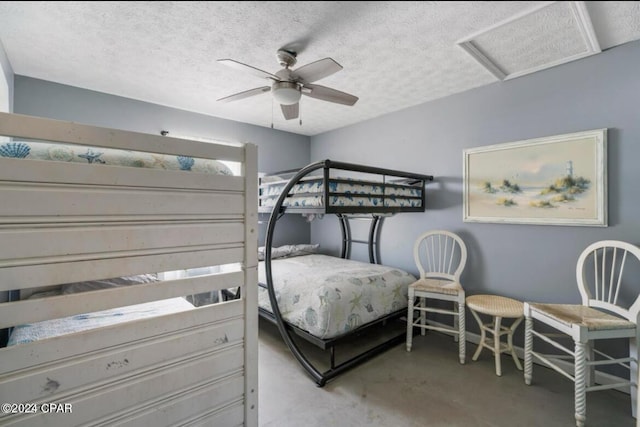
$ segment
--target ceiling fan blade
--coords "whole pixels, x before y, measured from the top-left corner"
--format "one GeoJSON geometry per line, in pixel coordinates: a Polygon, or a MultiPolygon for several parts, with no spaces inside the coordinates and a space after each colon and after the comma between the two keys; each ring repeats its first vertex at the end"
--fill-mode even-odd
{"type": "Polygon", "coordinates": [[[311,83],[313,82],[329,76],[343,69],[343,67],[331,58],[325,58],[298,68],[292,72],[293,78],[303,83],[311,83]]]}
{"type": "Polygon", "coordinates": [[[275,75],[246,64],[230,59],[221,59],[216,61],[239,71],[248,72],[260,78],[264,78],[271,79],[277,81],[281,80],[275,75]]]}
{"type": "Polygon", "coordinates": [[[302,94],[310,97],[330,102],[351,106],[357,102],[359,98],[353,95],[320,85],[310,84],[305,84],[303,89],[302,94]],[[310,91],[304,90],[306,89],[310,89],[310,91]]]}
{"type": "Polygon", "coordinates": [[[299,115],[299,103],[288,105],[281,104],[281,108],[284,116],[286,120],[296,119],[299,115]]]}
{"type": "Polygon", "coordinates": [[[229,102],[238,100],[268,92],[272,89],[268,86],[257,88],[241,92],[225,97],[219,99],[216,101],[225,102],[229,102]]]}

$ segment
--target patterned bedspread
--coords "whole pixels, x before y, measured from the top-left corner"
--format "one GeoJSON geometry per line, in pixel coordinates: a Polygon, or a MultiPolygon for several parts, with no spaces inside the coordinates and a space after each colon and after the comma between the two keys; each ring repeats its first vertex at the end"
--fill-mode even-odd
{"type": "Polygon", "coordinates": [[[104,164],[117,166],[173,170],[180,170],[222,175],[233,175],[228,166],[216,160],[142,152],[114,149],[90,147],[70,144],[62,144],[42,142],[21,142],[15,141],[0,144],[0,157],[18,158],[67,162],[74,162],[98,165],[104,164]]]}
{"type": "MultiPolygon", "coordinates": [[[[413,275],[396,268],[344,259],[317,254],[272,260],[272,271],[276,296],[279,308],[285,320],[317,337],[325,339],[335,337],[407,306],[407,287],[417,279],[413,275]]],[[[259,306],[271,312],[271,307],[267,290],[259,287],[259,306]]],[[[259,282],[266,283],[264,262],[259,262],[259,282]]]]}
{"type": "Polygon", "coordinates": [[[63,318],[16,326],[13,330],[8,342],[8,346],[22,344],[63,335],[135,320],[159,316],[165,314],[175,313],[192,309],[195,307],[182,297],[174,298],[96,312],[76,315],[63,318]]]}

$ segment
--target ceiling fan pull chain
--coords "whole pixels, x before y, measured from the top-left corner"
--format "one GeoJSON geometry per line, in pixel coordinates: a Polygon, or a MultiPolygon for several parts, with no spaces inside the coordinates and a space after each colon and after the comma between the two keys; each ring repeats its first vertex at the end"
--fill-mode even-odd
{"type": "Polygon", "coordinates": [[[273,121],[274,115],[274,102],[272,97],[272,109],[271,126],[272,130],[274,127],[273,121]]]}
{"type": "Polygon", "coordinates": [[[302,117],[301,119],[302,113],[302,108],[300,104],[299,106],[299,125],[302,126],[302,117]]]}

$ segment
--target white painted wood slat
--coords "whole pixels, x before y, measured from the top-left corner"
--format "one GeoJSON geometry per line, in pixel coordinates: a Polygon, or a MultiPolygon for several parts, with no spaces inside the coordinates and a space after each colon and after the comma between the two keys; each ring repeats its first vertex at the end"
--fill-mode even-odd
{"type": "Polygon", "coordinates": [[[30,323],[51,319],[56,319],[73,315],[98,311],[158,300],[220,290],[240,286],[245,282],[242,272],[232,272],[230,273],[221,273],[175,280],[171,280],[102,290],[43,298],[4,303],[2,307],[3,315],[0,319],[0,329],[30,323]]]}
{"type": "Polygon", "coordinates": [[[28,217],[32,215],[43,216],[102,216],[153,215],[208,214],[234,214],[239,215],[244,213],[244,199],[241,193],[223,192],[207,192],[192,190],[161,190],[117,189],[106,187],[58,185],[39,186],[29,185],[2,185],[0,189],[2,200],[0,207],[0,216],[28,217]]]}
{"type": "Polygon", "coordinates": [[[101,165],[37,160],[5,158],[0,157],[0,166],[12,183],[78,184],[110,186],[205,190],[210,191],[229,191],[242,192],[244,185],[244,177],[208,174],[195,172],[176,170],[169,171],[158,169],[125,167],[110,165],[101,165]]]}
{"type": "Polygon", "coordinates": [[[0,364],[0,384],[8,380],[13,375],[30,367],[46,368],[50,364],[65,358],[71,362],[87,356],[109,351],[125,343],[136,342],[141,345],[144,341],[157,339],[168,340],[173,335],[185,334],[192,330],[223,321],[244,317],[244,308],[241,301],[231,301],[226,303],[213,306],[200,307],[196,309],[156,318],[143,319],[135,321],[135,327],[114,325],[103,328],[66,335],[52,340],[44,340],[0,349],[0,360],[9,362],[0,364]]]}
{"type": "MultiPolygon", "coordinates": [[[[88,390],[79,390],[77,394],[64,396],[56,394],[47,397],[45,402],[70,403],[74,411],[64,417],[47,417],[46,422],[47,426],[65,427],[82,424],[111,415],[119,415],[126,412],[133,413],[179,398],[187,398],[193,393],[208,385],[212,385],[230,375],[237,377],[242,384],[242,365],[238,363],[242,361],[242,351],[240,347],[237,351],[205,356],[163,366],[129,375],[125,378],[92,387],[88,390]]],[[[30,415],[8,416],[7,425],[31,427],[34,421],[30,415]],[[12,423],[13,418],[21,422],[12,423]]],[[[227,400],[240,401],[243,397],[242,386],[234,389],[225,389],[221,397],[227,400]]],[[[4,419],[0,417],[0,422],[4,424],[4,419]]],[[[207,408],[199,408],[200,412],[207,408]]]]}
{"type": "MultiPolygon", "coordinates": [[[[46,372],[39,366],[31,367],[21,372],[7,376],[5,381],[7,393],[0,392],[5,401],[26,402],[48,401],[54,395],[61,399],[69,399],[75,396],[83,396],[99,383],[101,388],[111,383],[118,384],[124,381],[129,381],[129,377],[152,370],[158,371],[178,363],[191,363],[190,360],[226,353],[233,353],[229,358],[235,370],[242,366],[242,347],[243,334],[241,317],[199,327],[163,338],[159,337],[148,340],[142,339],[140,343],[132,342],[119,345],[109,349],[109,351],[85,354],[82,358],[74,357],[61,359],[46,366],[46,372]]],[[[218,367],[218,376],[225,376],[229,370],[218,367]]],[[[206,372],[206,378],[215,378],[215,372],[210,370],[206,372]]],[[[171,315],[166,320],[159,317],[159,321],[171,321],[171,315]]],[[[136,326],[132,323],[129,328],[136,326]]]]}
{"type": "Polygon", "coordinates": [[[106,258],[82,260],[58,260],[54,263],[29,265],[0,268],[0,291],[55,285],[59,284],[154,272],[159,272],[242,262],[244,249],[240,246],[228,245],[217,248],[207,247],[167,248],[153,253],[145,252],[112,254],[112,258],[106,258]]]}
{"type": "Polygon", "coordinates": [[[63,256],[78,254],[83,255],[173,247],[183,247],[216,244],[236,243],[242,245],[244,241],[244,224],[240,222],[202,222],[185,224],[175,223],[162,224],[116,225],[37,228],[0,230],[0,239],[3,243],[0,247],[0,266],[11,266],[15,260],[63,256]]]}
{"type": "Polygon", "coordinates": [[[117,421],[121,427],[128,426],[132,427],[147,426],[153,426],[165,424],[172,425],[192,425],[233,426],[243,424],[243,398],[224,405],[224,399],[230,395],[235,396],[242,396],[244,389],[243,377],[235,377],[226,381],[214,384],[208,387],[204,387],[196,392],[173,400],[167,403],[146,411],[142,411],[126,420],[111,420],[103,425],[108,426],[117,421]]]}
{"type": "Polygon", "coordinates": [[[50,141],[147,152],[188,156],[199,158],[224,160],[240,162],[244,161],[244,147],[208,143],[169,137],[93,126],[50,119],[0,112],[0,135],[50,141]]]}

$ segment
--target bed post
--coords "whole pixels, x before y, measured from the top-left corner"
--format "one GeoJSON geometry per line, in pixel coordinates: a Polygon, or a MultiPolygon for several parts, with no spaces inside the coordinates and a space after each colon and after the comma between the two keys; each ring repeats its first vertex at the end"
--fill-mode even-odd
{"type": "Polygon", "coordinates": [[[257,292],[258,276],[257,267],[258,263],[257,256],[257,232],[258,228],[257,219],[258,181],[252,178],[257,177],[257,146],[250,144],[245,144],[245,158],[243,164],[243,170],[245,193],[245,231],[244,278],[245,288],[244,292],[245,328],[245,350],[244,354],[245,360],[245,426],[258,426],[258,311],[257,292]]]}

